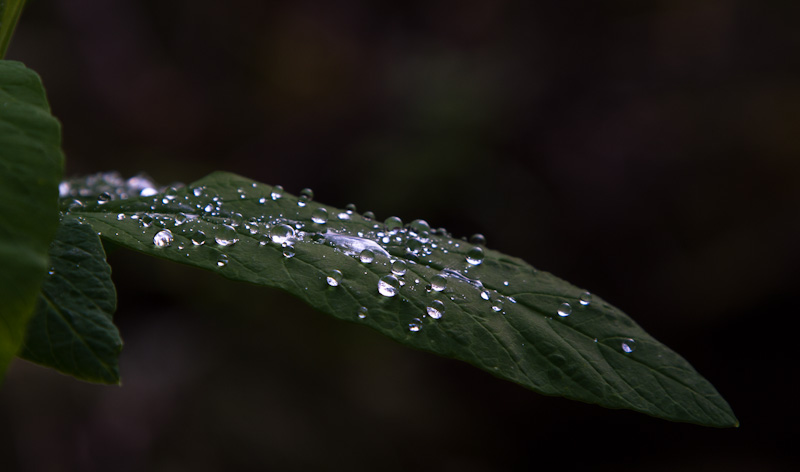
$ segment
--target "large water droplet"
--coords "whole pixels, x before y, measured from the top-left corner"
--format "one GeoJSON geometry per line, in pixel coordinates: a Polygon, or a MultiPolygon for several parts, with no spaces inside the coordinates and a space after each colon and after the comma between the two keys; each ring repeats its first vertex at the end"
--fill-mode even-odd
{"type": "Polygon", "coordinates": [[[470,264],[475,266],[479,265],[483,262],[484,258],[484,252],[482,248],[476,246],[468,251],[466,257],[466,261],[470,264]]]}
{"type": "Polygon", "coordinates": [[[440,292],[446,289],[447,283],[446,278],[440,275],[436,275],[431,278],[431,288],[435,291],[440,292]]]}
{"type": "Polygon", "coordinates": [[[427,315],[434,319],[441,319],[445,311],[445,307],[443,302],[439,300],[434,300],[426,307],[427,315]]]}
{"type": "Polygon", "coordinates": [[[337,287],[343,279],[343,275],[341,271],[333,269],[329,271],[327,275],[326,280],[329,285],[333,287],[337,287]]]}
{"type": "Polygon", "coordinates": [[[581,295],[579,300],[580,304],[584,306],[588,306],[591,302],[592,301],[592,297],[591,293],[587,291],[582,294],[581,295]]]}
{"type": "Polygon", "coordinates": [[[164,230],[157,232],[153,239],[154,246],[161,248],[168,247],[172,244],[173,240],[173,236],[170,230],[164,230]]]}
{"type": "Polygon", "coordinates": [[[283,245],[290,241],[295,235],[295,230],[291,227],[284,224],[283,224],[272,227],[270,230],[270,238],[275,244],[279,244],[283,245]]]}
{"type": "Polygon", "coordinates": [[[391,275],[386,275],[381,278],[378,283],[378,290],[381,295],[388,297],[394,297],[398,293],[399,289],[399,281],[395,276],[391,275]]]}
{"type": "Polygon", "coordinates": [[[314,223],[319,224],[326,224],[328,220],[328,213],[326,209],[321,207],[316,209],[312,213],[311,218],[314,223]]]}
{"type": "Polygon", "coordinates": [[[370,211],[367,211],[362,215],[364,219],[373,220],[375,219],[375,215],[374,212],[370,211]]]}
{"type": "Polygon", "coordinates": [[[628,339],[622,340],[621,347],[622,351],[626,353],[632,353],[636,348],[636,344],[634,339],[628,339]]]}
{"type": "Polygon", "coordinates": [[[357,312],[357,315],[359,319],[363,319],[367,317],[368,311],[367,307],[362,306],[362,307],[359,308],[357,312]]]}
{"type": "Polygon", "coordinates": [[[409,323],[408,327],[409,331],[414,332],[419,332],[422,328],[422,323],[420,319],[419,318],[415,318],[409,323]]]}
{"type": "Polygon", "coordinates": [[[395,216],[393,216],[386,219],[385,221],[386,231],[390,232],[401,230],[403,226],[402,220],[395,216]]]}
{"type": "Polygon", "coordinates": [[[470,243],[474,244],[475,245],[484,245],[486,244],[486,240],[483,234],[477,233],[472,235],[469,239],[470,243]]]}
{"type": "Polygon", "coordinates": [[[429,224],[424,220],[419,219],[413,221],[409,226],[411,230],[418,235],[420,235],[423,233],[430,232],[431,229],[429,224]]]}
{"type": "Polygon", "coordinates": [[[231,246],[239,241],[237,232],[232,226],[228,225],[221,225],[215,229],[215,240],[218,245],[223,246],[231,246]]]}
{"type": "Polygon", "coordinates": [[[199,246],[205,244],[206,238],[206,234],[202,231],[198,230],[196,231],[192,231],[190,234],[190,238],[192,242],[194,245],[199,246]]]}
{"type": "Polygon", "coordinates": [[[283,197],[284,188],[280,185],[277,185],[275,186],[274,186],[270,196],[272,200],[277,200],[283,197]]]}
{"type": "Polygon", "coordinates": [[[300,196],[298,202],[297,201],[298,206],[304,207],[309,202],[313,200],[314,192],[309,188],[305,188],[300,192],[300,196]]]}
{"type": "Polygon", "coordinates": [[[392,273],[398,276],[402,276],[406,274],[407,269],[406,267],[406,263],[403,261],[398,259],[393,262],[391,268],[392,273]]]}
{"type": "Polygon", "coordinates": [[[359,259],[362,263],[367,264],[371,263],[373,262],[375,257],[374,253],[370,250],[369,249],[365,249],[359,254],[359,259]]]}
{"type": "Polygon", "coordinates": [[[572,311],[570,304],[565,302],[560,305],[557,311],[558,315],[562,317],[566,317],[570,315],[572,311]]]}

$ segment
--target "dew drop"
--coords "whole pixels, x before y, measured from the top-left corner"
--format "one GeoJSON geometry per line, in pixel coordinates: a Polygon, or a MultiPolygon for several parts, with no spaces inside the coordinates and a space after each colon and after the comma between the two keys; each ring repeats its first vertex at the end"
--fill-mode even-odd
{"type": "Polygon", "coordinates": [[[203,231],[197,230],[198,231],[193,231],[190,236],[190,238],[192,242],[195,246],[199,246],[205,244],[206,239],[206,235],[203,231]]]}
{"type": "Polygon", "coordinates": [[[195,197],[199,197],[201,196],[203,192],[203,188],[201,187],[196,187],[192,189],[192,192],[195,197]]]}
{"type": "Polygon", "coordinates": [[[228,225],[222,225],[216,229],[215,240],[218,245],[223,246],[231,246],[239,241],[236,230],[232,226],[228,225]]]}
{"type": "Polygon", "coordinates": [[[300,195],[301,197],[305,197],[306,201],[312,201],[314,197],[314,193],[312,189],[308,188],[303,188],[305,189],[301,190],[300,195]]]}
{"type": "Polygon", "coordinates": [[[374,212],[370,211],[367,211],[362,215],[364,219],[373,220],[375,219],[375,215],[374,212]]]}
{"type": "Polygon", "coordinates": [[[582,294],[581,295],[579,300],[580,304],[584,306],[588,306],[591,302],[592,301],[592,297],[591,293],[587,291],[582,294]]]}
{"type": "Polygon", "coordinates": [[[477,233],[472,235],[469,239],[470,243],[474,244],[475,245],[485,245],[486,243],[486,239],[484,235],[479,233],[477,233]]]}
{"type": "Polygon", "coordinates": [[[558,315],[562,317],[567,317],[571,314],[572,310],[570,304],[565,302],[560,305],[557,311],[558,315]]]}
{"type": "Polygon", "coordinates": [[[157,232],[153,239],[154,246],[161,248],[168,247],[172,244],[173,240],[173,236],[170,230],[164,230],[157,232]]]}
{"type": "Polygon", "coordinates": [[[280,199],[283,195],[284,189],[281,185],[276,185],[271,192],[270,196],[273,201],[280,199]]]}
{"type": "Polygon", "coordinates": [[[266,203],[266,199],[265,197],[261,197],[260,199],[259,197],[258,203],[264,205],[266,203]]]}
{"type": "Polygon", "coordinates": [[[632,353],[636,348],[635,340],[629,338],[624,340],[621,344],[621,348],[623,352],[628,353],[632,353]]]}
{"type": "Polygon", "coordinates": [[[294,248],[286,246],[283,250],[283,256],[288,259],[294,257],[296,254],[294,248]]]}
{"type": "Polygon", "coordinates": [[[395,276],[391,275],[386,275],[381,278],[378,283],[378,290],[380,294],[386,297],[394,297],[398,293],[399,289],[399,281],[395,276]]]}
{"type": "Polygon", "coordinates": [[[326,224],[328,220],[328,211],[324,208],[321,207],[316,209],[312,213],[311,218],[314,223],[319,224],[326,224]]]}
{"type": "Polygon", "coordinates": [[[384,223],[388,232],[397,231],[402,229],[403,224],[401,219],[395,216],[393,216],[386,219],[384,223]]]}
{"type": "Polygon", "coordinates": [[[359,308],[357,312],[357,315],[359,319],[364,319],[367,317],[368,311],[367,307],[362,306],[362,307],[359,308]]]}
{"type": "Polygon", "coordinates": [[[359,260],[364,264],[368,264],[373,262],[375,258],[374,252],[368,249],[363,249],[365,250],[362,250],[359,256],[359,260]]]}
{"type": "Polygon", "coordinates": [[[419,318],[415,318],[409,323],[408,327],[409,331],[414,332],[419,332],[422,328],[422,323],[420,319],[419,318]]]}
{"type": "Polygon", "coordinates": [[[345,206],[345,208],[346,210],[351,213],[356,212],[356,205],[352,203],[350,203],[345,206]]]}
{"type": "Polygon", "coordinates": [[[284,224],[274,226],[274,227],[270,229],[270,239],[276,244],[284,244],[294,237],[295,231],[292,227],[284,224]]]}
{"type": "Polygon", "coordinates": [[[502,311],[504,305],[504,301],[502,297],[500,296],[499,296],[494,298],[492,306],[492,310],[496,312],[498,312],[502,311]]]}
{"type": "Polygon", "coordinates": [[[405,261],[399,260],[395,260],[392,264],[391,269],[392,273],[398,276],[402,276],[405,275],[407,270],[405,261]]]}
{"type": "Polygon", "coordinates": [[[475,246],[467,252],[466,261],[471,265],[475,266],[479,265],[483,262],[484,258],[484,252],[482,248],[475,246]]]}
{"type": "Polygon", "coordinates": [[[443,302],[439,300],[434,300],[426,307],[427,315],[436,320],[441,319],[445,311],[445,307],[443,302]]]}
{"type": "Polygon", "coordinates": [[[443,276],[439,275],[434,275],[431,280],[431,288],[435,291],[440,292],[446,289],[447,284],[447,280],[443,276]]]}
{"type": "Polygon", "coordinates": [[[104,204],[110,201],[112,197],[111,196],[108,192],[103,192],[98,196],[98,200],[97,203],[100,204],[104,204]]]}
{"type": "Polygon", "coordinates": [[[119,213],[117,216],[117,220],[120,221],[124,220],[126,216],[125,215],[124,213],[119,213]]]}
{"type": "Polygon", "coordinates": [[[228,256],[224,254],[220,254],[218,258],[216,263],[218,267],[223,267],[227,265],[228,263],[228,256]]]}
{"type": "Polygon", "coordinates": [[[487,301],[490,300],[490,292],[487,290],[483,290],[480,295],[482,299],[487,300],[487,301]]]}
{"type": "Polygon", "coordinates": [[[420,235],[423,233],[430,232],[431,229],[429,224],[424,220],[419,219],[413,221],[409,226],[411,230],[418,235],[420,235]]]}
{"type": "Polygon", "coordinates": [[[330,271],[329,271],[327,275],[326,280],[329,285],[333,287],[337,287],[343,279],[343,275],[341,271],[335,269],[330,271]]]}

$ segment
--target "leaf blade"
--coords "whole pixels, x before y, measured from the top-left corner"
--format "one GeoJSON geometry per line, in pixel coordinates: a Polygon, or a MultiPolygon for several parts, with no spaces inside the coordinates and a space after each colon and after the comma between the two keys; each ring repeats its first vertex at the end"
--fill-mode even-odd
{"type": "Polygon", "coordinates": [[[424,227],[389,230],[395,223],[379,224],[362,216],[287,195],[274,201],[270,196],[276,189],[232,174],[214,173],[182,190],[144,199],[125,200],[74,208],[73,214],[91,223],[105,237],[127,247],[156,256],[212,270],[228,278],[279,288],[294,294],[316,308],[341,319],[366,324],[404,344],[470,363],[491,373],[547,395],[556,395],[613,408],[626,408],[667,419],[722,427],[736,425],[736,419],[724,399],[685,360],[649,335],[622,312],[596,296],[589,304],[580,303],[585,291],[517,259],[481,246],[484,256],[479,264],[475,246],[455,239],[445,233],[425,234],[424,227]],[[391,274],[391,260],[404,260],[407,273],[396,276],[406,284],[381,293],[379,282],[391,274]],[[160,231],[169,230],[171,244],[163,248],[154,244],[160,231]],[[428,316],[435,300],[442,304],[444,316],[428,316]],[[373,250],[374,261],[365,264],[360,257],[363,249],[373,250]],[[323,225],[313,220],[322,207],[329,218],[323,225]],[[292,226],[294,234],[286,243],[281,225],[292,226]],[[192,242],[196,231],[207,233],[203,245],[192,242]],[[564,302],[570,304],[570,314],[560,317],[564,302]],[[369,313],[363,320],[357,313],[365,306],[369,313]],[[446,285],[442,291],[433,288],[433,284],[446,285]]]}

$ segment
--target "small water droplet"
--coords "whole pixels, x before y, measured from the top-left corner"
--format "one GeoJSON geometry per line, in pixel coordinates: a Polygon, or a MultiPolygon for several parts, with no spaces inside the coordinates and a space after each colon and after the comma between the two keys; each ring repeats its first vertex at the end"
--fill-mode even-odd
{"type": "Polygon", "coordinates": [[[415,318],[408,324],[409,331],[414,332],[419,332],[422,328],[422,323],[420,319],[419,318],[415,318]]]}
{"type": "Polygon", "coordinates": [[[440,292],[445,290],[447,285],[447,279],[440,275],[436,275],[431,278],[430,287],[435,291],[440,292]]]}
{"type": "Polygon", "coordinates": [[[386,275],[381,278],[378,283],[378,290],[380,294],[386,297],[394,297],[398,293],[399,289],[399,281],[395,276],[391,275],[386,275]]]}
{"type": "Polygon", "coordinates": [[[411,230],[418,235],[420,235],[423,233],[428,233],[431,229],[429,224],[424,220],[419,219],[413,221],[409,226],[411,230]]]}
{"type": "Polygon", "coordinates": [[[356,212],[356,205],[352,203],[350,203],[345,206],[345,208],[346,210],[351,213],[356,212]]]}
{"type": "Polygon", "coordinates": [[[486,239],[484,235],[479,233],[476,233],[471,236],[469,240],[471,244],[478,245],[485,245],[486,243],[486,239]]]}
{"type": "Polygon", "coordinates": [[[406,263],[403,261],[398,259],[393,262],[391,268],[392,273],[398,276],[402,276],[406,274],[407,269],[406,267],[406,263]]]}
{"type": "Polygon", "coordinates": [[[110,193],[106,192],[102,192],[98,197],[98,199],[97,203],[103,205],[101,204],[105,204],[110,201],[112,197],[110,193]]]}
{"type": "Polygon", "coordinates": [[[426,309],[427,315],[436,320],[441,319],[445,311],[445,307],[443,302],[439,300],[433,300],[430,304],[426,309]]]}
{"type": "Polygon", "coordinates": [[[119,213],[117,216],[117,220],[121,221],[125,219],[125,217],[126,217],[124,213],[119,213]]]}
{"type": "Polygon", "coordinates": [[[260,199],[259,197],[258,203],[264,205],[266,203],[266,199],[265,197],[261,197],[260,199]]]}
{"type": "Polygon", "coordinates": [[[199,197],[201,196],[203,192],[203,188],[201,187],[196,187],[192,189],[192,192],[195,197],[199,197]]]}
{"type": "Polygon", "coordinates": [[[328,220],[328,211],[324,208],[321,207],[316,209],[312,213],[311,218],[314,223],[319,224],[326,224],[328,220]]]}
{"type": "Polygon", "coordinates": [[[484,258],[484,252],[482,248],[475,246],[467,252],[466,261],[470,264],[475,266],[479,265],[483,262],[484,258]]]}
{"type": "Polygon", "coordinates": [[[157,232],[153,239],[154,246],[161,248],[168,247],[172,244],[173,240],[173,236],[170,230],[164,230],[157,232]]]}
{"type": "Polygon", "coordinates": [[[592,301],[592,297],[591,293],[587,291],[582,294],[581,295],[579,300],[580,304],[584,306],[588,306],[591,302],[592,301]]]}
{"type": "Polygon", "coordinates": [[[492,310],[496,312],[501,312],[504,305],[504,299],[500,296],[496,296],[492,301],[492,310]]]}
{"type": "Polygon", "coordinates": [[[308,188],[305,188],[301,190],[300,195],[301,197],[305,197],[307,202],[308,201],[312,201],[314,197],[314,193],[312,189],[308,188]]]}
{"type": "Polygon", "coordinates": [[[368,264],[373,262],[375,257],[374,252],[368,249],[363,249],[365,250],[362,250],[359,256],[359,260],[364,264],[368,264]]]}
{"type": "Polygon", "coordinates": [[[275,244],[279,244],[283,245],[293,238],[295,234],[295,230],[291,227],[284,224],[274,226],[274,227],[270,229],[270,238],[275,244]]]}
{"type": "Polygon", "coordinates": [[[480,295],[482,299],[486,300],[490,300],[490,292],[487,290],[483,290],[480,295]]]}
{"type": "Polygon", "coordinates": [[[572,311],[570,304],[565,302],[560,305],[557,311],[558,315],[562,317],[566,317],[570,315],[572,311]]]}
{"type": "Polygon", "coordinates": [[[50,268],[48,271],[48,275],[52,276],[53,274],[54,276],[55,272],[54,268],[50,268]]]}
{"type": "Polygon", "coordinates": [[[227,265],[228,263],[228,256],[225,254],[220,254],[217,259],[217,263],[216,263],[218,267],[223,267],[227,265]]]}
{"type": "Polygon", "coordinates": [[[216,230],[215,239],[216,243],[221,246],[231,246],[239,241],[236,230],[232,226],[228,225],[222,225],[214,229],[216,230]]]}
{"type": "Polygon", "coordinates": [[[370,211],[367,211],[362,215],[364,219],[373,220],[375,219],[375,215],[374,212],[370,211]]]}
{"type": "Polygon", "coordinates": [[[386,219],[384,223],[388,232],[398,231],[398,230],[402,229],[403,225],[402,220],[395,216],[393,216],[386,219]]]}
{"type": "Polygon", "coordinates": [[[362,306],[362,307],[359,308],[357,312],[357,315],[359,319],[363,319],[367,317],[368,311],[367,307],[362,306]]]}
{"type": "Polygon", "coordinates": [[[272,200],[277,200],[283,197],[284,188],[281,185],[276,185],[271,192],[270,196],[272,200]]]}
{"type": "Polygon", "coordinates": [[[632,353],[636,348],[636,344],[634,339],[629,338],[625,340],[621,343],[621,345],[622,351],[626,353],[632,353]]]}
{"type": "Polygon", "coordinates": [[[288,246],[283,249],[283,256],[287,258],[291,258],[295,256],[297,254],[296,253],[293,247],[288,246]]]}
{"type": "Polygon", "coordinates": [[[195,246],[199,246],[205,244],[206,239],[206,235],[203,231],[197,230],[198,231],[193,231],[190,236],[190,238],[192,242],[195,246]]]}
{"type": "Polygon", "coordinates": [[[509,286],[509,281],[504,281],[503,284],[505,286],[509,286]]]}
{"type": "Polygon", "coordinates": [[[329,285],[333,287],[337,287],[343,279],[343,275],[341,271],[335,269],[330,271],[329,271],[327,275],[326,280],[329,285]]]}

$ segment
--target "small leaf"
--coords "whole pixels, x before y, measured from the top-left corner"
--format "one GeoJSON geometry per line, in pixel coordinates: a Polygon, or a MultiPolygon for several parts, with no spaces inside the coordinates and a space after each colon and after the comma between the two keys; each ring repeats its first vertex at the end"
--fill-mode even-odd
{"type": "Polygon", "coordinates": [[[33,311],[39,289],[47,269],[47,250],[58,224],[58,187],[62,172],[63,156],[60,147],[60,125],[50,112],[42,85],[38,76],[20,63],[0,60],[0,262],[0,382],[9,363],[17,353],[23,340],[26,324],[33,311]]]}
{"type": "MultiPolygon", "coordinates": [[[[367,325],[404,344],[471,363],[491,373],[547,395],[556,395],[613,408],[627,408],[666,419],[723,427],[738,424],[727,402],[685,360],[649,335],[624,314],[600,298],[521,261],[485,247],[483,237],[473,238],[474,244],[460,240],[419,220],[406,225],[394,217],[378,223],[367,216],[315,203],[309,191],[297,198],[279,189],[227,173],[215,173],[185,188],[168,190],[146,198],[122,199],[117,196],[134,194],[129,184],[97,197],[69,203],[73,215],[90,223],[103,237],[138,251],[210,270],[229,278],[284,289],[320,310],[338,318],[367,325]]],[[[73,186],[73,195],[80,195],[78,186],[73,186]]],[[[93,177],[95,182],[113,179],[93,177]]]]}
{"type": "Polygon", "coordinates": [[[52,368],[82,380],[106,383],[119,383],[118,357],[123,345],[117,329],[111,319],[116,307],[116,294],[101,241],[90,225],[80,223],[71,217],[64,217],[49,251],[51,267],[41,290],[34,315],[29,323],[24,344],[20,356],[26,359],[52,368]]]}

